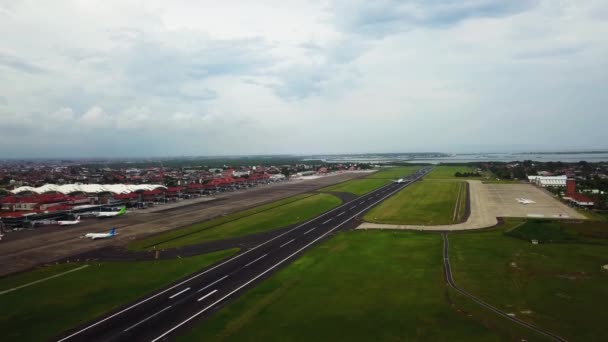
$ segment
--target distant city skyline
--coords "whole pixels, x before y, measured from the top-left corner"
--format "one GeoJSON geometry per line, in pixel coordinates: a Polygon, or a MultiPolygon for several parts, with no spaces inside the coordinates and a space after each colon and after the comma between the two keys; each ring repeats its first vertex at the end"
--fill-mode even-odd
{"type": "Polygon", "coordinates": [[[334,0],[245,2],[241,1],[47,1],[0,1],[0,158],[95,158],[299,154],[387,153],[437,151],[445,153],[608,150],[606,137],[608,98],[608,6],[605,1],[497,0],[455,1],[392,0],[379,2],[334,0]]]}

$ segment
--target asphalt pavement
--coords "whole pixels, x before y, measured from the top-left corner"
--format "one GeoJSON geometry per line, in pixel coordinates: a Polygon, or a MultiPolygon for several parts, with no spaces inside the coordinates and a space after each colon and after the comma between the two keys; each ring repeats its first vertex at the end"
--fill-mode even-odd
{"type": "Polygon", "coordinates": [[[281,232],[231,258],[199,272],[126,306],[116,310],[94,321],[69,331],[56,339],[59,341],[160,341],[169,340],[215,312],[281,268],[292,262],[307,249],[340,230],[353,229],[359,224],[358,219],[365,212],[423,176],[423,172],[419,171],[407,177],[405,183],[391,183],[367,194],[351,200],[311,220],[281,232]]]}

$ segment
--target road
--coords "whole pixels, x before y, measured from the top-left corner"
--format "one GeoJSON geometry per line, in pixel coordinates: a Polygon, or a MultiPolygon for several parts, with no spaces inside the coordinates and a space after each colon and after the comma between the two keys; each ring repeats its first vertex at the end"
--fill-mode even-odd
{"type": "Polygon", "coordinates": [[[464,296],[470,299],[478,304],[503,317],[519,325],[534,331],[539,334],[547,337],[553,340],[558,341],[565,342],[565,339],[555,334],[512,316],[505,312],[489,304],[470,294],[457,286],[453,278],[452,272],[449,259],[449,241],[447,232],[442,232],[443,242],[443,250],[444,274],[448,285],[464,296]]]}
{"type": "Polygon", "coordinates": [[[186,279],[167,287],[128,306],[115,311],[98,320],[70,331],[59,337],[57,341],[156,341],[167,340],[192,326],[201,319],[210,315],[226,304],[257,284],[288,263],[295,260],[304,251],[336,231],[355,228],[358,223],[356,218],[371,208],[425,175],[423,171],[418,172],[405,178],[410,181],[403,183],[392,183],[344,204],[313,219],[291,229],[212,267],[195,274],[186,279]]]}

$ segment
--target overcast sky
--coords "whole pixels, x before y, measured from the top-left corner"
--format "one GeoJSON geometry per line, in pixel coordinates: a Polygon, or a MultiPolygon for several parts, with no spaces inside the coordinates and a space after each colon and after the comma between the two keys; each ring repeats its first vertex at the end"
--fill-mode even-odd
{"type": "Polygon", "coordinates": [[[604,0],[460,0],[216,1],[28,1],[0,0],[0,157],[167,156],[186,155],[440,151],[444,152],[600,149],[608,149],[608,2],[604,0]]]}

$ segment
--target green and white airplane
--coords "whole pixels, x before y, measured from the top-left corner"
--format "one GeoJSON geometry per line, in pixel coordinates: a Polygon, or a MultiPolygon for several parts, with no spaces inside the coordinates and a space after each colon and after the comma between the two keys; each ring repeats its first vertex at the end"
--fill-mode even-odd
{"type": "Polygon", "coordinates": [[[101,211],[95,214],[96,217],[99,218],[103,218],[120,216],[124,215],[126,212],[126,206],[123,206],[120,211],[101,211]]]}

